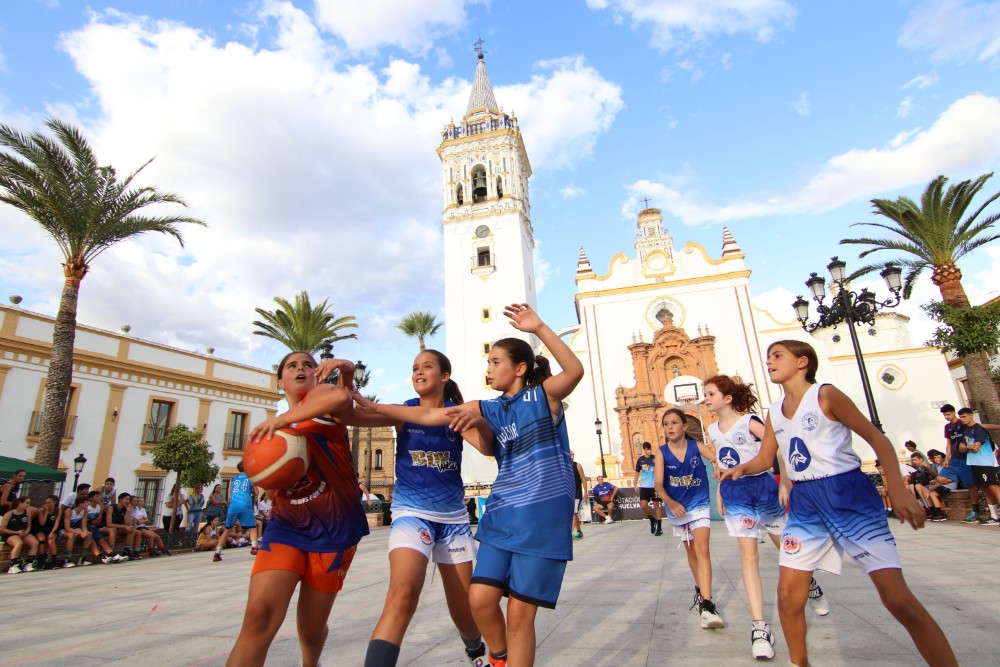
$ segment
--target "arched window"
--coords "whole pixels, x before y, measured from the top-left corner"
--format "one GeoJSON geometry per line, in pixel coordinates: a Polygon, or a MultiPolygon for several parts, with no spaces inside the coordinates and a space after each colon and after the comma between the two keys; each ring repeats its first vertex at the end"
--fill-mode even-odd
{"type": "Polygon", "coordinates": [[[463,205],[464,201],[463,185],[461,183],[456,186],[455,193],[457,205],[463,205]]]}
{"type": "Polygon", "coordinates": [[[503,197],[502,177],[497,176],[496,181],[496,190],[498,199],[503,197]]]}
{"type": "Polygon", "coordinates": [[[381,470],[383,467],[383,451],[380,449],[376,449],[374,455],[375,455],[374,470],[381,470]]]}
{"type": "Polygon", "coordinates": [[[473,203],[478,203],[486,200],[488,196],[486,170],[483,165],[476,165],[472,171],[472,199],[473,203]]]}

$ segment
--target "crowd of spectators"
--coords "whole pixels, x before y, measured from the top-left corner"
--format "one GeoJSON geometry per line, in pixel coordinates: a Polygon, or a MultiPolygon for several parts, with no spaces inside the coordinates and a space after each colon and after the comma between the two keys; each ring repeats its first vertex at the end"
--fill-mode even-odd
{"type": "MultiPolygon", "coordinates": [[[[201,485],[186,494],[175,487],[164,501],[163,528],[151,525],[143,496],[117,492],[114,478],[108,478],[99,489],[92,489],[90,484],[82,483],[61,498],[55,494],[45,498],[40,507],[32,507],[29,497],[19,495],[25,471],[18,471],[0,490],[0,544],[9,549],[6,557],[11,564],[7,572],[13,574],[38,570],[117,563],[149,557],[170,556],[171,552],[163,541],[174,519],[173,530],[189,532],[196,550],[213,550],[218,544],[228,504],[218,483],[206,499],[201,485]]],[[[257,533],[262,533],[270,516],[271,504],[265,491],[255,506],[257,533]]],[[[239,524],[229,532],[224,548],[250,545],[239,524]]]]}

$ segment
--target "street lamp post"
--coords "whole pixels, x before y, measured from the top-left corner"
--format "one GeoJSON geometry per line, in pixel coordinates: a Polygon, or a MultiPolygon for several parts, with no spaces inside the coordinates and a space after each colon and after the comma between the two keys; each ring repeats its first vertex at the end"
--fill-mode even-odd
{"type": "Polygon", "coordinates": [[[597,438],[598,436],[600,454],[602,475],[605,479],[607,477],[602,441],[602,422],[599,417],[594,421],[597,438]]]}
{"type": "MultiPolygon", "coordinates": [[[[352,455],[352,461],[357,475],[360,471],[359,465],[360,443],[360,431],[358,426],[352,426],[352,441],[351,445],[352,455]]],[[[356,380],[361,377],[366,369],[366,365],[359,359],[355,364],[355,376],[356,380]]]]}
{"type": "Polygon", "coordinates": [[[858,293],[848,290],[846,264],[835,256],[827,267],[832,277],[831,289],[834,293],[829,306],[825,305],[825,279],[813,272],[805,283],[817,305],[819,319],[814,323],[808,323],[809,313],[809,302],[800,294],[792,305],[803,328],[810,333],[821,327],[835,327],[842,322],[846,324],[851,340],[871,421],[879,431],[884,431],[878,415],[855,327],[863,324],[874,325],[877,312],[882,309],[895,307],[900,303],[902,290],[901,269],[897,266],[889,264],[880,274],[894,297],[884,302],[878,301],[874,293],[865,288],[858,293]]]}
{"type": "Polygon", "coordinates": [[[77,488],[80,475],[88,459],[82,453],[73,459],[74,475],[73,491],[75,492],[77,488]]]}
{"type": "MultiPolygon", "coordinates": [[[[329,341],[324,341],[320,346],[323,351],[319,355],[321,363],[326,360],[333,358],[332,350],[333,344],[329,341]]],[[[324,383],[336,385],[339,381],[339,370],[335,370],[325,381],[324,383]]]]}

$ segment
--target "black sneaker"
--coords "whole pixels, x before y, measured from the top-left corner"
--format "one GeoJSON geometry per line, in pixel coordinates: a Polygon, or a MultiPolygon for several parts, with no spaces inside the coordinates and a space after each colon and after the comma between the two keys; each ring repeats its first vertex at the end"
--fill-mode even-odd
{"type": "Polygon", "coordinates": [[[650,532],[655,535],[656,528],[655,521],[652,517],[648,517],[648,518],[650,525],[650,532]]]}
{"type": "Polygon", "coordinates": [[[689,609],[690,610],[700,606],[703,601],[699,586],[695,586],[695,591],[693,603],[689,609]]]}

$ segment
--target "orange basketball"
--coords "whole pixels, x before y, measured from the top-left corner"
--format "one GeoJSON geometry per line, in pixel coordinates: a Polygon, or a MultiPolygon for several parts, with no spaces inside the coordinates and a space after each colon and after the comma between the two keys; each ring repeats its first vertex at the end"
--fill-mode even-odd
{"type": "Polygon", "coordinates": [[[307,438],[290,427],[277,430],[272,437],[250,443],[245,450],[243,460],[244,472],[253,483],[267,490],[281,490],[294,485],[305,475],[309,462],[307,438]]]}

